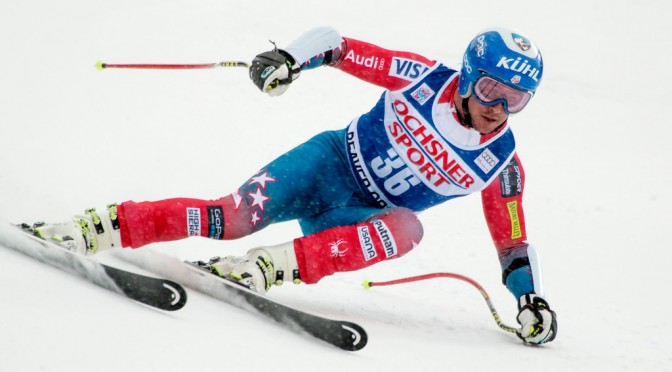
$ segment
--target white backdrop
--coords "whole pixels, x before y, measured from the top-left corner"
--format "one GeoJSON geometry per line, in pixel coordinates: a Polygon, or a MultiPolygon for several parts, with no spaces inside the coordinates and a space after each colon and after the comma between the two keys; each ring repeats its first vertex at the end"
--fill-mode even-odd
{"type": "MultiPolygon", "coordinates": [[[[247,60],[270,47],[269,39],[283,46],[310,27],[331,24],[343,34],[394,49],[413,51],[456,66],[472,35],[487,26],[502,25],[520,30],[539,45],[546,63],[542,86],[526,110],[511,119],[527,174],[526,211],[529,238],[542,254],[547,298],[558,314],[559,332],[556,342],[540,348],[527,347],[495,326],[480,295],[464,283],[441,280],[365,291],[358,286],[362,279],[383,280],[435,271],[452,271],[474,277],[487,288],[506,323],[515,323],[515,301],[501,284],[499,265],[482,216],[479,196],[462,198],[421,214],[426,233],[422,244],[406,257],[358,272],[335,275],[313,286],[282,286],[268,295],[324,315],[360,322],[369,332],[370,344],[359,353],[343,353],[191,291],[188,306],[171,315],[140,306],[6,249],[0,249],[0,371],[113,371],[269,368],[284,370],[475,370],[672,370],[672,349],[667,282],[671,252],[666,236],[672,208],[668,108],[672,78],[668,65],[672,40],[666,21],[672,7],[665,1],[577,1],[514,4],[489,0],[466,2],[430,0],[419,4],[406,1],[271,2],[185,1],[44,1],[5,2],[0,8],[0,218],[7,221],[62,220],[84,209],[127,200],[143,201],[175,197],[217,198],[232,191],[264,164],[320,131],[344,127],[352,117],[371,108],[382,90],[329,68],[305,72],[284,96],[272,99],[258,92],[242,69],[190,71],[96,71],[95,62],[199,63],[235,59],[247,60]]],[[[242,253],[252,246],[285,242],[300,234],[296,223],[284,223],[238,241],[214,242],[199,238],[148,247],[187,259],[242,253]]]]}

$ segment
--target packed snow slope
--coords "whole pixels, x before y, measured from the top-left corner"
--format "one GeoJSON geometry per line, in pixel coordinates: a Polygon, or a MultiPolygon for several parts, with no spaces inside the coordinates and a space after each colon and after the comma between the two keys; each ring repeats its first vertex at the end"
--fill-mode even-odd
{"type": "MultiPolygon", "coordinates": [[[[669,315],[670,217],[670,100],[672,41],[668,19],[672,6],[665,0],[615,1],[576,0],[518,3],[495,1],[351,1],[238,2],[215,0],[24,1],[5,1],[0,7],[1,56],[0,61],[0,219],[7,221],[60,221],[87,208],[128,200],[142,201],[176,197],[217,198],[230,193],[268,161],[320,131],[345,127],[351,118],[370,109],[382,90],[327,67],[305,72],[283,96],[271,99],[251,85],[244,68],[185,71],[95,70],[96,60],[112,63],[198,63],[251,59],[277,42],[281,47],[312,26],[331,25],[345,35],[395,49],[413,51],[457,66],[468,42],[479,30],[496,24],[518,29],[538,43],[546,63],[541,88],[526,110],[511,118],[527,174],[525,205],[529,237],[542,255],[546,296],[558,315],[559,333],[556,341],[543,347],[528,347],[496,326],[480,294],[466,283],[443,279],[366,291],[359,286],[362,279],[383,280],[437,271],[457,272],[474,278],[486,287],[506,324],[515,324],[516,302],[500,283],[500,269],[476,195],[453,201],[421,214],[426,236],[420,246],[405,257],[358,272],[334,275],[313,286],[284,285],[268,295],[311,312],[361,323],[369,332],[369,346],[357,353],[343,352],[192,291],[186,308],[174,313],[160,312],[125,299],[0,246],[0,371],[190,371],[194,370],[391,371],[523,371],[532,369],[547,371],[672,371],[672,326],[669,315]]],[[[281,243],[300,235],[296,223],[284,223],[238,241],[216,242],[198,238],[146,247],[188,260],[243,253],[252,246],[281,243]]]]}

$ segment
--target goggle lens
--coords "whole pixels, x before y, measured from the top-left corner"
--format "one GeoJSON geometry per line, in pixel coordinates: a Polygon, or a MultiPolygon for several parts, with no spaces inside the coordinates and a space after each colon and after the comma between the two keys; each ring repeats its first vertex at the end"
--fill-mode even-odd
{"type": "Polygon", "coordinates": [[[532,97],[531,93],[515,89],[496,80],[488,76],[481,76],[476,82],[474,89],[474,95],[480,103],[487,106],[491,106],[501,102],[508,113],[518,113],[524,108],[532,97]]]}

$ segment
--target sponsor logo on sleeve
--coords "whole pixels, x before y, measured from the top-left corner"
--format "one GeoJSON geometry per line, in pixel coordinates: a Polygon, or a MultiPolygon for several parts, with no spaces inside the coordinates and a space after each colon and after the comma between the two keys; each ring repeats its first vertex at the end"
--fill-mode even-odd
{"type": "Polygon", "coordinates": [[[409,59],[397,57],[393,57],[392,61],[388,75],[406,80],[413,81],[429,69],[429,66],[419,62],[409,59]]]}
{"type": "Polygon", "coordinates": [[[223,211],[222,207],[218,206],[207,206],[208,216],[208,223],[209,233],[208,237],[214,239],[223,239],[224,227],[224,222],[223,211]]]}
{"type": "Polygon", "coordinates": [[[517,201],[511,201],[506,204],[509,214],[511,222],[511,239],[516,239],[522,237],[522,232],[518,212],[517,205],[517,201]]]}
{"type": "Polygon", "coordinates": [[[501,194],[504,198],[516,196],[522,193],[522,180],[520,168],[517,162],[514,158],[502,171],[499,176],[500,187],[501,189],[501,194]]]}
{"type": "Polygon", "coordinates": [[[377,257],[377,253],[368,227],[367,226],[363,226],[358,228],[358,232],[360,243],[363,253],[365,260],[368,261],[377,257]]]}
{"type": "Polygon", "coordinates": [[[383,70],[385,65],[385,59],[374,56],[366,56],[358,54],[355,50],[349,50],[344,59],[344,60],[349,61],[357,65],[376,70],[383,70]]]}
{"type": "Polygon", "coordinates": [[[188,236],[200,236],[201,229],[200,208],[187,208],[186,213],[187,211],[187,226],[188,236]]]}

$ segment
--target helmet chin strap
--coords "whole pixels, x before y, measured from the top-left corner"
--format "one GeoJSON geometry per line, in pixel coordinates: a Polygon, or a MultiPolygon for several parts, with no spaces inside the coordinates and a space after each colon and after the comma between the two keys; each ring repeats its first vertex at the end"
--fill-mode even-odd
{"type": "Polygon", "coordinates": [[[471,97],[471,96],[466,97],[468,98],[463,98],[462,103],[462,115],[458,115],[460,119],[461,124],[467,127],[474,129],[472,123],[471,116],[468,107],[468,102],[471,97]]]}

